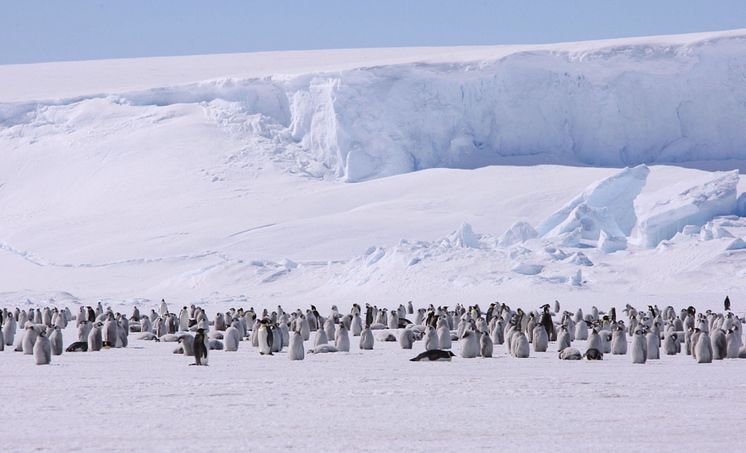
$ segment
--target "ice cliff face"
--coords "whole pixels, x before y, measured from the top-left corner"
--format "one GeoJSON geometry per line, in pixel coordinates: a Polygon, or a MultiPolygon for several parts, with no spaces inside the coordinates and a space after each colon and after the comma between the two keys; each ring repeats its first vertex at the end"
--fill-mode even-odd
{"type": "MultiPolygon", "coordinates": [[[[316,177],[337,177],[353,182],[436,167],[473,168],[491,164],[529,164],[546,163],[620,167],[648,163],[675,163],[746,159],[746,34],[732,33],[696,41],[670,42],[635,42],[582,50],[556,48],[552,50],[516,51],[500,58],[454,63],[405,63],[288,77],[274,76],[257,79],[229,79],[142,91],[98,96],[107,102],[146,107],[196,103],[204,108],[207,116],[254,147],[271,148],[274,156],[280,148],[285,163],[316,177]]],[[[33,122],[49,107],[84,111],[92,96],[74,99],[27,103],[0,104],[0,129],[33,122]]]]}

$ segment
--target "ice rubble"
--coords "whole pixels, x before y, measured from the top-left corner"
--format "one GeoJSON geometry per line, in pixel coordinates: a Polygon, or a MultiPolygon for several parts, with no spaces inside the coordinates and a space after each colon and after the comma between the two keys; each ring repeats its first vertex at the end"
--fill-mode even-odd
{"type": "MultiPolygon", "coordinates": [[[[737,206],[737,185],[739,180],[738,171],[709,173],[704,180],[683,182],[640,198],[636,207],[639,219],[635,238],[636,242],[645,247],[654,247],[664,240],[670,239],[688,225],[702,226],[715,217],[735,213],[737,206]]],[[[711,228],[704,230],[702,238],[724,234],[717,230],[713,233],[711,228]]]]}

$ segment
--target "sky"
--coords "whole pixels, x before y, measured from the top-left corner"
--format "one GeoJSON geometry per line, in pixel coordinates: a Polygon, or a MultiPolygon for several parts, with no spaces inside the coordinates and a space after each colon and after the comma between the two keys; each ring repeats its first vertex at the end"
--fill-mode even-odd
{"type": "Polygon", "coordinates": [[[397,0],[231,1],[227,0],[193,1],[132,0],[124,1],[85,0],[49,1],[26,0],[22,1],[0,0],[0,64],[30,63],[34,62],[261,51],[373,47],[434,46],[546,43],[746,28],[746,1],[742,0],[583,0],[459,1],[423,0],[397,0]]]}

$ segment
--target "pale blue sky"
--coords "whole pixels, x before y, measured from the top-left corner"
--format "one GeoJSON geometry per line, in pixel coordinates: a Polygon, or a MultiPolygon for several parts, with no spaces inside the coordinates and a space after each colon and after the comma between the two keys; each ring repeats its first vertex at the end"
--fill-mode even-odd
{"type": "Polygon", "coordinates": [[[746,0],[665,0],[489,1],[391,0],[239,1],[215,0],[198,2],[192,0],[170,1],[144,0],[114,1],[70,0],[66,1],[0,0],[0,64],[68,60],[301,49],[492,44],[538,43],[746,28],[746,0]]]}

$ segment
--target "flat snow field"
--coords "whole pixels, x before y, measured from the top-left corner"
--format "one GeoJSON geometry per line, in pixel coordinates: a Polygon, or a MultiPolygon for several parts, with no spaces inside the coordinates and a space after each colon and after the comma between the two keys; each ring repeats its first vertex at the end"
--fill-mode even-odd
{"type": "MultiPolygon", "coordinates": [[[[172,354],[176,344],[135,340],[136,334],[130,334],[130,347],[90,353],[67,353],[53,358],[51,366],[35,366],[33,358],[7,349],[0,354],[2,391],[2,451],[326,451],[461,451],[478,450],[501,451],[738,451],[742,441],[738,425],[746,405],[744,376],[746,360],[733,359],[698,365],[691,357],[681,354],[633,366],[630,357],[606,354],[601,362],[558,360],[554,341],[546,353],[532,353],[528,360],[508,357],[503,346],[495,345],[495,358],[455,359],[451,362],[411,362],[407,360],[424,350],[424,341],[416,342],[413,351],[403,351],[398,344],[377,342],[373,351],[360,351],[354,336],[350,353],[307,355],[304,361],[289,361],[285,352],[264,358],[247,342],[241,342],[238,352],[211,351],[209,367],[187,366],[194,359],[172,354]]],[[[65,347],[78,335],[74,327],[65,330],[65,347]]],[[[585,351],[585,341],[575,341],[572,346],[585,351]]]]}

